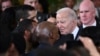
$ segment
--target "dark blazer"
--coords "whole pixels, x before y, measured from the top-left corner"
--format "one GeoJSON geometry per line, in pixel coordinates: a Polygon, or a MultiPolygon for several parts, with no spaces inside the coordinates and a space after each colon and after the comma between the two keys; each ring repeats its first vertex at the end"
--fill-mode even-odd
{"type": "Polygon", "coordinates": [[[78,26],[79,30],[75,38],[75,40],[79,40],[79,37],[81,32],[83,28],[82,26],[78,26]]]}
{"type": "MultiPolygon", "coordinates": [[[[79,31],[78,32],[75,40],[80,40],[78,39],[80,34],[83,29],[83,26],[81,25],[79,26],[77,27],[79,27],[79,31]]],[[[99,21],[97,17],[95,17],[96,21],[96,27],[100,27],[100,19],[99,21]]]]}
{"type": "Polygon", "coordinates": [[[38,47],[39,48],[34,49],[27,54],[27,56],[36,56],[36,50],[39,49],[52,47],[52,46],[47,43],[40,43],[38,47]]]}
{"type": "Polygon", "coordinates": [[[54,46],[56,47],[60,47],[58,46],[61,45],[65,43],[67,42],[65,41],[70,41],[74,40],[74,39],[72,34],[67,34],[69,35],[60,35],[60,38],[56,41],[54,46]]]}

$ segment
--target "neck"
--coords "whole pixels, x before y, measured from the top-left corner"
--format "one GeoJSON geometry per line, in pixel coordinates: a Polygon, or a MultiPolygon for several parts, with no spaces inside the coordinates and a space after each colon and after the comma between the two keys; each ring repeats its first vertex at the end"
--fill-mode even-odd
{"type": "Polygon", "coordinates": [[[97,20],[93,19],[90,23],[87,24],[83,24],[89,26],[90,26],[97,20]]]}

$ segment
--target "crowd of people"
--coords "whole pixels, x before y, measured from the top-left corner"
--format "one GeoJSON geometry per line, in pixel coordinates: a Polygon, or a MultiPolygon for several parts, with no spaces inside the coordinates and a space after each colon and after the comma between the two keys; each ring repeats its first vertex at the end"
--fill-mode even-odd
{"type": "Polygon", "coordinates": [[[1,0],[0,3],[0,56],[100,56],[100,4],[100,0],[82,0],[77,11],[76,9],[75,11],[74,7],[77,2],[77,0],[64,0],[64,6],[59,9],[55,12],[49,13],[49,7],[48,0],[24,0],[24,4],[22,5],[17,6],[13,5],[12,0],[1,0]]]}

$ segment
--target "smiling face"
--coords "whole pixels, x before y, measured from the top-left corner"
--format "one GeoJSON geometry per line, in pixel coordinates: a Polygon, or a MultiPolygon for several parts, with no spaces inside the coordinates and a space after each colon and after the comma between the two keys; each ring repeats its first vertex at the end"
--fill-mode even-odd
{"type": "Polygon", "coordinates": [[[57,17],[56,22],[57,26],[59,29],[61,34],[65,34],[63,35],[71,33],[72,29],[72,24],[71,20],[64,15],[62,14],[57,14],[57,17]]]}

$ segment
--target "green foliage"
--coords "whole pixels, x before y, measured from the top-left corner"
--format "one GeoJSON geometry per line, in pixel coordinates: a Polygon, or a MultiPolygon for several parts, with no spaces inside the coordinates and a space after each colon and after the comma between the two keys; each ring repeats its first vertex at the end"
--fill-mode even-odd
{"type": "Polygon", "coordinates": [[[16,6],[20,5],[20,4],[19,0],[11,0],[14,6],[16,6]]]}
{"type": "Polygon", "coordinates": [[[51,11],[49,12],[54,12],[62,6],[62,1],[64,0],[48,0],[48,1],[50,5],[49,10],[51,11]]]}

